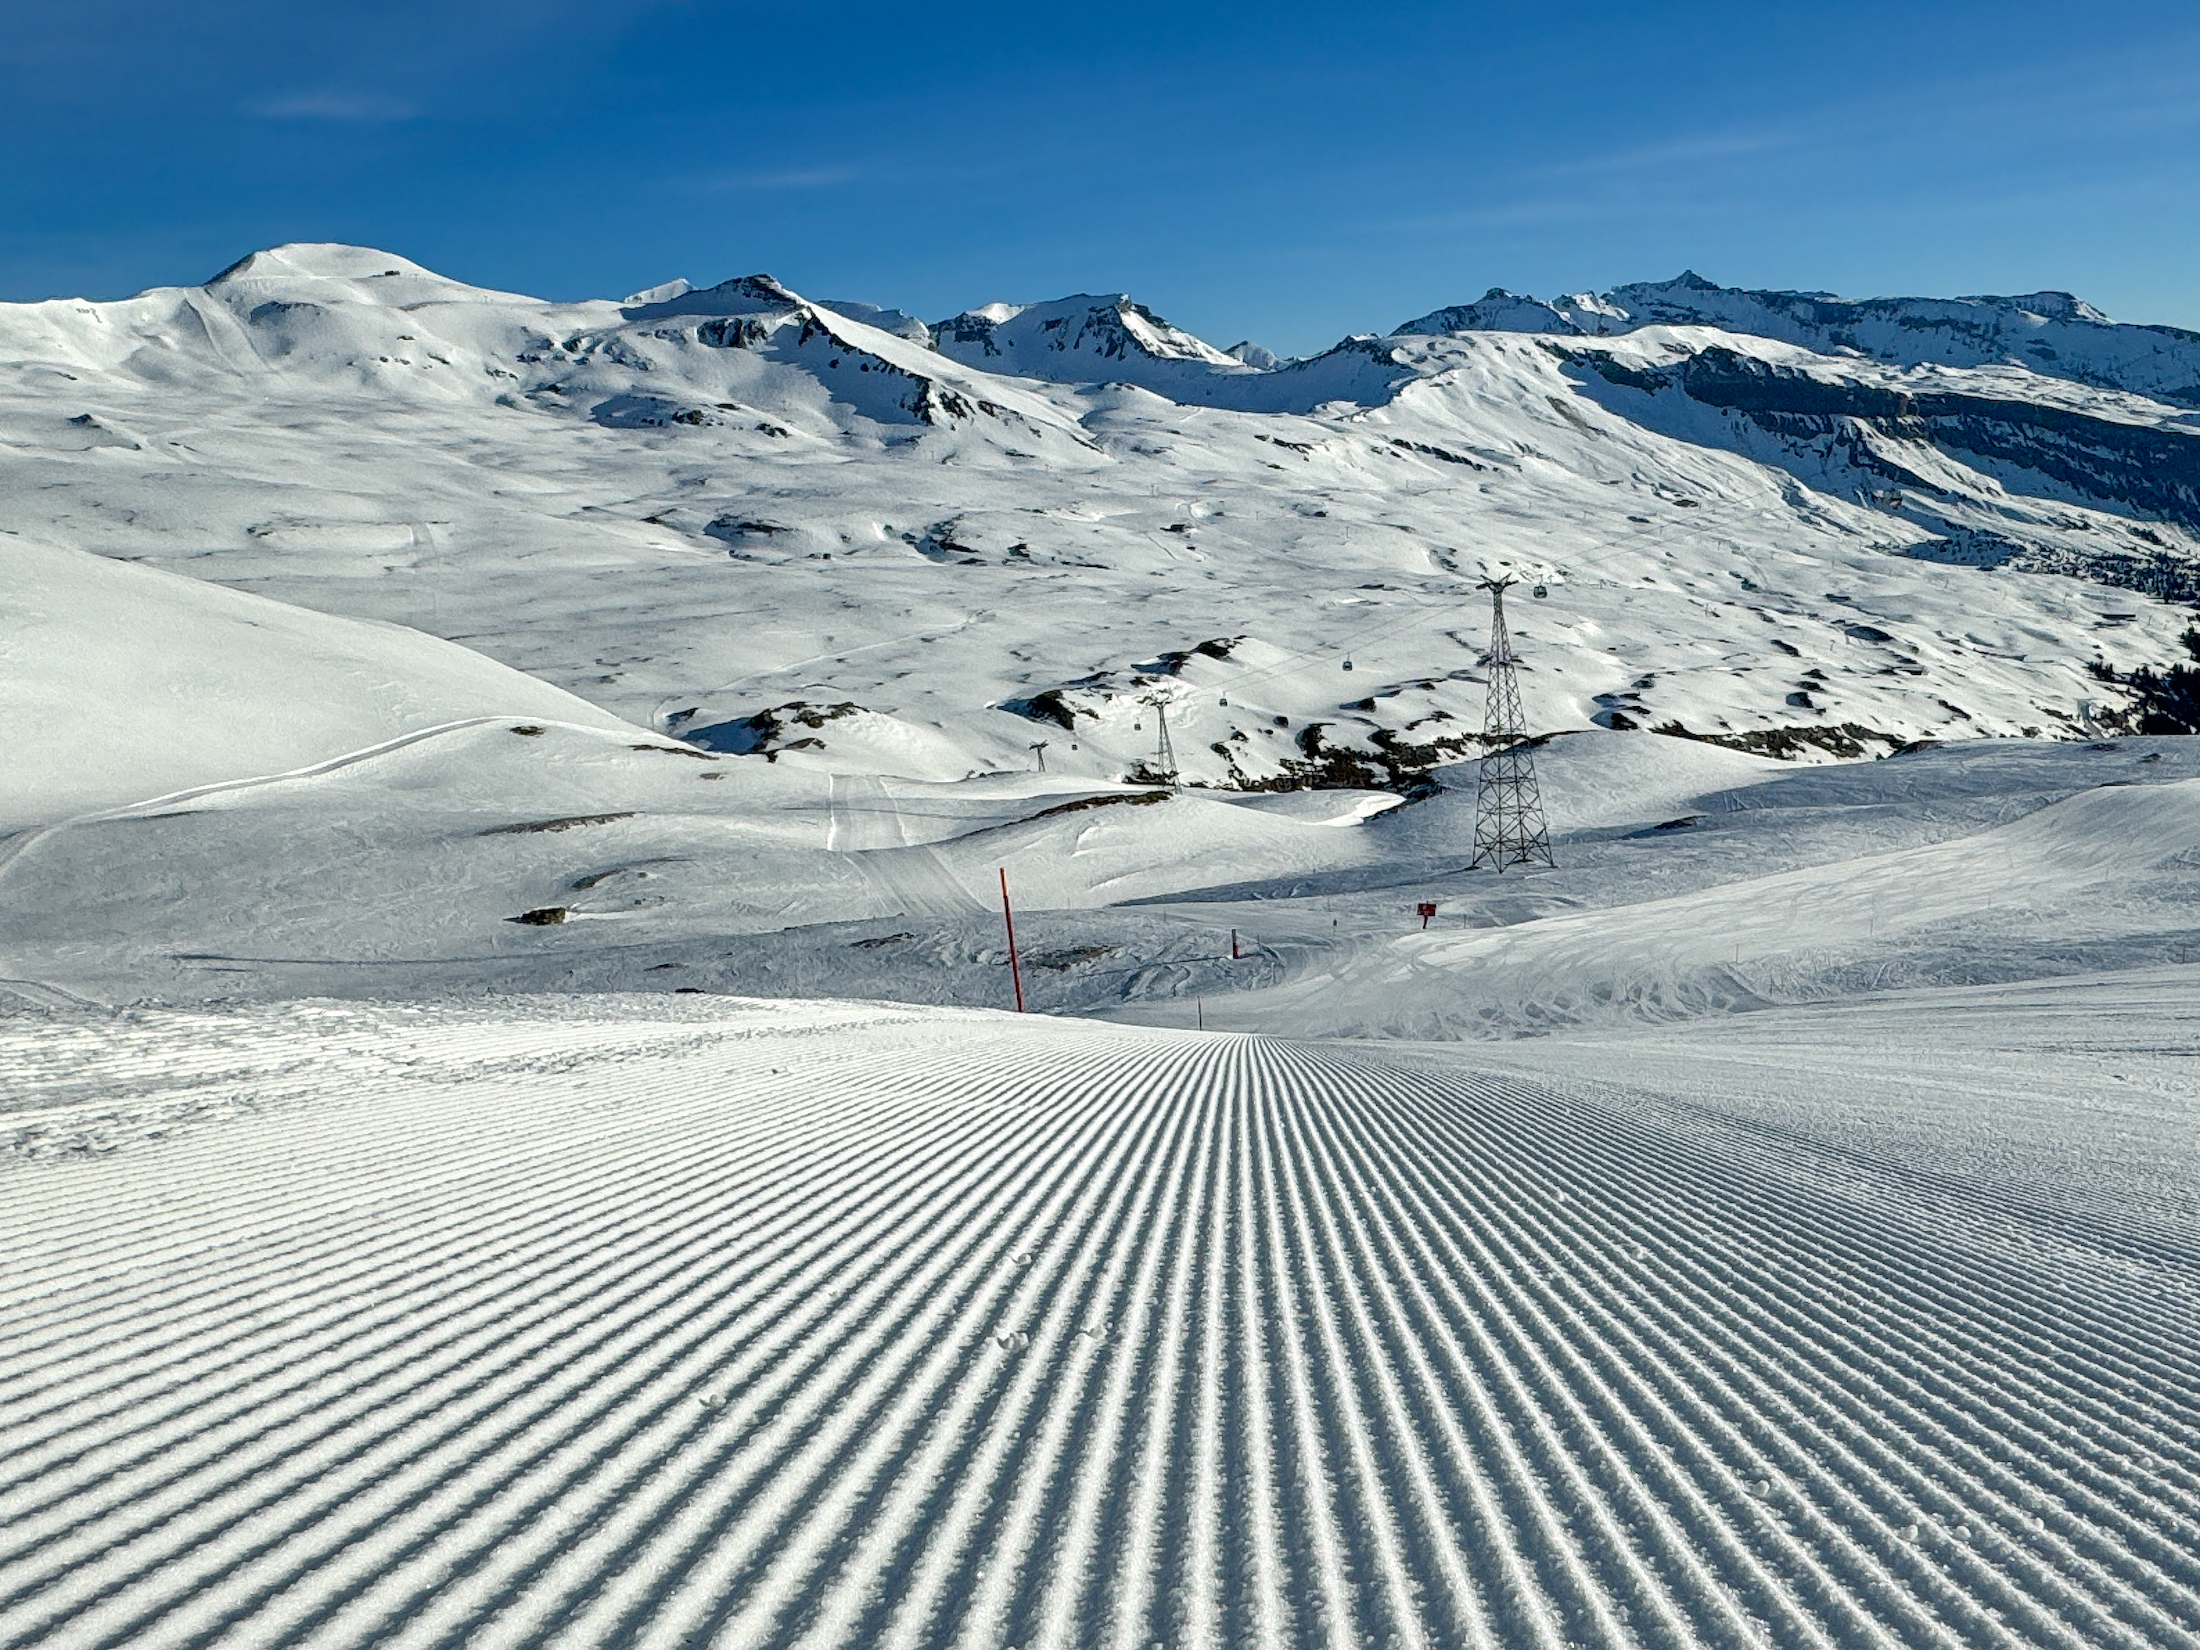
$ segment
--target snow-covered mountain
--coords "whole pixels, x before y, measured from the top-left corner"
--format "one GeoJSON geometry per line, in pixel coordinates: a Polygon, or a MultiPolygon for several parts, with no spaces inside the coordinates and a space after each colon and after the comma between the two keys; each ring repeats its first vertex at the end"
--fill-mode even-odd
{"type": "Polygon", "coordinates": [[[2200,595],[2189,549],[2200,515],[2200,333],[2115,322],[2068,293],[1950,299],[1844,299],[1821,293],[1754,292],[1717,286],[1689,272],[1675,280],[1544,302],[1494,289],[1482,299],[1405,322],[1394,338],[1477,332],[1541,334],[1585,369],[1584,390],[1623,415],[1777,465],[1809,485],[1901,513],[1942,542],[1915,552],[1959,563],[2061,571],[2188,601],[2200,595]]]}
{"type": "Polygon", "coordinates": [[[1301,361],[1219,350],[1121,296],[985,307],[930,328],[869,304],[813,302],[765,274],[567,305],[468,287],[374,249],[315,244],[257,253],[206,283],[119,301],[0,306],[0,527],[17,540],[143,561],[329,613],[397,622],[461,642],[642,726],[721,752],[932,781],[1033,767],[1103,782],[1159,772],[1164,714],[1177,773],[1208,786],[1413,785],[1479,745],[1488,611],[1474,581],[1509,569],[1546,593],[1512,613],[1535,727],[1660,727],[1788,756],[1867,755],[1923,738],[2097,730],[2125,712],[2123,675],[2176,658],[2194,561],[2194,416],[2175,405],[2014,364],[1895,363],[1669,318],[1628,328],[1648,287],[1564,309],[1487,299],[1450,330],[1356,337],[1301,361]]]}
{"type": "Polygon", "coordinates": [[[989,303],[936,324],[931,330],[933,345],[950,358],[993,372],[1065,383],[1121,382],[1196,400],[1217,376],[1257,371],[1274,361],[1243,360],[1173,325],[1126,295],[1100,296],[1081,294],[1041,304],[989,303]]]}
{"type": "Polygon", "coordinates": [[[1440,309],[1394,328],[1395,335],[1491,331],[1610,336],[1653,326],[1707,327],[1794,344],[1821,354],[1867,357],[1898,366],[2015,366],[2040,375],[2129,392],[2187,408],[2200,408],[2200,333],[2166,326],[2117,323],[2069,292],[1952,298],[1844,298],[1831,293],[1729,289],[1688,271],[1668,282],[1627,284],[1602,295],[1583,293],[1546,301],[1494,288],[1474,303],[1440,309]]]}

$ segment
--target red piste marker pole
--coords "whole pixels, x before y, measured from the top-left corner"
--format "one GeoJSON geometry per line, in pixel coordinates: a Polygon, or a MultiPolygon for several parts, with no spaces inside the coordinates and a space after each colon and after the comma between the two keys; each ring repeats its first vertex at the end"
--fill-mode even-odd
{"type": "Polygon", "coordinates": [[[999,869],[1004,917],[1015,998],[1016,1010],[1020,1014],[1025,1010],[1015,938],[1005,866],[999,869]]]}

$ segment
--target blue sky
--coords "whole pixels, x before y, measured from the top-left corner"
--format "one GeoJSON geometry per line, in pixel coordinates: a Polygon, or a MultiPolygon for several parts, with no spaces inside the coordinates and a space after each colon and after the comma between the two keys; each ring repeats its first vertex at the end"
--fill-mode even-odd
{"type": "Polygon", "coordinates": [[[2200,6],[2156,3],[1541,5],[1300,5],[912,6],[539,1],[10,0],[0,43],[0,297],[103,296],[204,277],[248,250],[288,240],[342,239],[384,246],[465,280],[559,297],[618,295],[680,274],[702,283],[761,268],[816,296],[891,303],[933,319],[978,302],[1124,289],[1208,338],[1304,352],[1503,285],[1544,295],[1696,270],[1721,282],[1871,293],[2075,290],[2122,318],[2200,326],[2200,6]]]}

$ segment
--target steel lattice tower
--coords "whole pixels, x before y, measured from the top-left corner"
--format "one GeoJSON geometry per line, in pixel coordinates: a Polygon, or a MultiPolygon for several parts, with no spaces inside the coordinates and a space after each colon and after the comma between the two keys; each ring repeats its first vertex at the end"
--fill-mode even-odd
{"type": "Polygon", "coordinates": [[[1499,873],[1509,865],[1539,863],[1554,866],[1534,768],[1533,749],[1525,736],[1524,719],[1502,602],[1503,591],[1515,581],[1509,577],[1480,583],[1492,596],[1492,619],[1484,745],[1478,780],[1474,854],[1469,870],[1488,864],[1499,873]]]}
{"type": "Polygon", "coordinates": [[[1159,694],[1146,697],[1145,701],[1156,713],[1158,728],[1157,771],[1164,783],[1174,785],[1177,778],[1177,765],[1166,717],[1167,698],[1159,694]]]}

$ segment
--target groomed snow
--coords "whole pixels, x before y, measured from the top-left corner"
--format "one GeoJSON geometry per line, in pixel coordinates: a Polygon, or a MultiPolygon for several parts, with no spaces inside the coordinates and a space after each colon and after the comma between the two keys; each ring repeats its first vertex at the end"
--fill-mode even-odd
{"type": "Polygon", "coordinates": [[[1723,1035],[1709,1067],[1576,1045],[1544,1076],[1521,1044],[1500,1076],[1458,1057],[840,1004],[545,999],[465,1010],[293,1007],[9,1027],[0,1355],[0,1645],[367,1645],[1981,1645],[2151,1649],[2200,1643],[2200,1365],[2193,1228],[2120,1213],[2124,1169],[2143,1159],[2155,1199],[2195,1206],[2192,1078],[2147,1045],[2188,1000],[2182,975],[2121,994],[2055,1055],[2081,1085],[2142,1069],[2105,1111],[2041,1089],[2027,1009],[1975,999],[1896,1017],[1759,1099],[1789,1021],[1723,1035]],[[2006,1076],[2065,1142],[2052,1195],[1948,1148],[1998,1137],[2006,1076]],[[1880,1084],[1933,1115],[1927,1150],[1871,1114],[1880,1084]]]}

